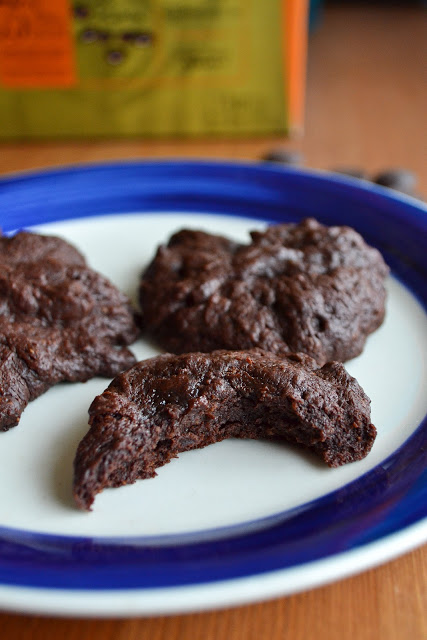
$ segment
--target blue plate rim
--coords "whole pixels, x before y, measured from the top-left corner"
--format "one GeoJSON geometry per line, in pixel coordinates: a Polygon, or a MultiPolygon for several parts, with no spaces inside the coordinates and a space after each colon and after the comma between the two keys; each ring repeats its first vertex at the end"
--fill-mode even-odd
{"type": "MultiPolygon", "coordinates": [[[[252,522],[221,530],[225,536],[214,540],[204,540],[157,545],[142,537],[134,545],[116,539],[57,536],[0,527],[0,583],[38,588],[103,590],[112,589],[148,589],[200,584],[254,575],[301,565],[377,542],[412,526],[427,517],[427,473],[422,464],[425,451],[427,422],[425,418],[407,441],[382,463],[356,480],[328,495],[289,511],[252,522]],[[387,518],[376,522],[374,513],[363,531],[354,531],[354,522],[366,515],[368,504],[366,500],[352,506],[349,513],[336,508],[368,488],[371,493],[375,486],[378,492],[374,499],[370,498],[369,506],[374,512],[386,508],[387,518]],[[308,525],[313,526],[325,517],[325,509],[330,516],[327,539],[316,538],[314,549],[307,550],[308,541],[313,542],[308,525]],[[391,483],[401,499],[390,506],[391,495],[386,491],[391,483]],[[299,545],[288,535],[293,528],[305,536],[299,545]],[[407,468],[410,463],[413,474],[402,474],[402,466],[407,468]],[[142,566],[146,573],[141,576],[142,566]]],[[[255,177],[264,187],[266,180],[292,183],[301,179],[336,186],[358,193],[372,194],[381,201],[392,202],[406,209],[399,214],[416,226],[425,226],[426,207],[412,198],[391,193],[385,188],[334,174],[241,162],[157,160],[103,163],[27,172],[0,178],[0,204],[4,198],[3,188],[16,187],[30,195],[32,184],[42,182],[41,191],[46,190],[46,182],[53,181],[55,188],[62,190],[61,181],[70,177],[93,176],[97,173],[95,188],[105,187],[104,179],[120,171],[130,174],[125,179],[135,178],[134,171],[145,173],[160,171],[163,180],[179,184],[190,181],[193,189],[199,172],[202,183],[230,182],[230,172],[244,173],[238,180],[249,181],[255,177]]],[[[427,308],[426,285],[423,272],[409,275],[407,264],[397,274],[427,308]]],[[[400,258],[388,256],[396,267],[400,258]]]]}

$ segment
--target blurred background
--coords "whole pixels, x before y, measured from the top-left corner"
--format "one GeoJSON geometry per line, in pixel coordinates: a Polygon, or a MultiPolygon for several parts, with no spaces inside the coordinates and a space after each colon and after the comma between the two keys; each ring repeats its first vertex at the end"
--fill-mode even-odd
{"type": "Polygon", "coordinates": [[[40,0],[31,7],[31,3],[0,3],[0,173],[52,165],[125,158],[202,157],[257,160],[265,158],[317,168],[342,171],[376,180],[387,169],[405,169],[403,189],[419,195],[427,190],[425,154],[426,68],[426,19],[425,2],[288,0],[262,2],[239,0],[84,0],[77,2],[40,0]]]}

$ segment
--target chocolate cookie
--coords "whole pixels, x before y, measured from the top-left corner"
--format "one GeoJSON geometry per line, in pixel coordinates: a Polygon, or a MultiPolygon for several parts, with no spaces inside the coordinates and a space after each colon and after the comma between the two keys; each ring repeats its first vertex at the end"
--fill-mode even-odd
{"type": "Polygon", "coordinates": [[[256,349],[251,351],[217,351],[209,354],[199,353],[180,355],[165,354],[139,363],[114,379],[105,392],[96,398],[89,409],[90,429],[79,445],[74,463],[74,494],[77,505],[83,509],[90,509],[95,496],[106,487],[116,487],[156,475],[155,469],[168,462],[180,452],[198,448],[232,437],[243,438],[279,438],[311,450],[332,467],[363,458],[371,449],[376,433],[375,427],[370,423],[370,401],[358,384],[345,370],[342,364],[332,362],[319,368],[313,359],[301,353],[282,357],[256,349]]]}
{"type": "Polygon", "coordinates": [[[388,269],[378,251],[368,246],[357,232],[347,227],[326,227],[310,218],[298,224],[284,224],[270,227],[264,232],[251,232],[252,244],[242,246],[223,237],[196,231],[184,230],[172,236],[167,246],[161,246],[143,275],[140,287],[140,299],[146,332],[167,350],[176,353],[199,351],[207,352],[217,349],[247,349],[258,347],[277,354],[304,352],[315,358],[319,365],[332,360],[345,361],[361,353],[367,336],[381,325],[384,317],[385,291],[384,282],[388,269]]]}
{"type": "Polygon", "coordinates": [[[54,384],[63,381],[85,381],[96,375],[111,377],[135,363],[134,355],[125,347],[136,339],[138,331],[130,301],[106,279],[86,266],[84,257],[72,246],[58,238],[23,232],[11,237],[0,237],[0,430],[6,430],[16,425],[26,405],[54,384]]]}

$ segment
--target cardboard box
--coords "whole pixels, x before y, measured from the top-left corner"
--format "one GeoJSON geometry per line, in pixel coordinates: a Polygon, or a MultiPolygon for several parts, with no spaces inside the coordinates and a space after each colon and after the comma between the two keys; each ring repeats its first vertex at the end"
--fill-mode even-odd
{"type": "Polygon", "coordinates": [[[0,137],[4,139],[112,136],[178,136],[227,135],[242,136],[283,134],[302,128],[307,26],[307,1],[302,0],[83,0],[72,5],[66,0],[0,0],[0,137]]]}

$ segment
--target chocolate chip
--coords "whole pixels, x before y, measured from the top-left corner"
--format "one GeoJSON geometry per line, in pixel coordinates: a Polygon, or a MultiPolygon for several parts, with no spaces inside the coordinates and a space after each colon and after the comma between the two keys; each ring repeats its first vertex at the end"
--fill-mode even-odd
{"type": "Polygon", "coordinates": [[[304,159],[303,154],[299,151],[295,150],[291,150],[283,148],[278,148],[272,150],[264,155],[262,159],[263,161],[289,165],[298,165],[302,164],[304,159]]]}
{"type": "Polygon", "coordinates": [[[373,178],[373,182],[379,185],[383,186],[405,193],[409,195],[413,195],[417,182],[417,177],[412,171],[405,169],[397,168],[399,169],[393,169],[382,171],[373,178]]]}

